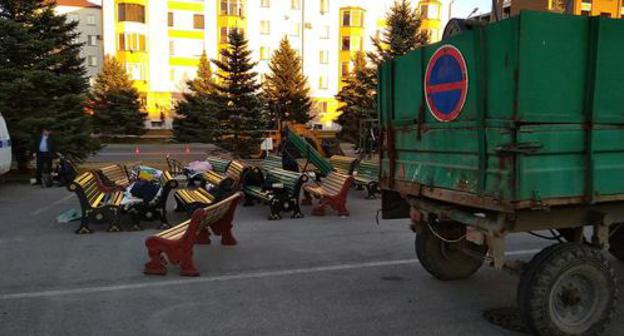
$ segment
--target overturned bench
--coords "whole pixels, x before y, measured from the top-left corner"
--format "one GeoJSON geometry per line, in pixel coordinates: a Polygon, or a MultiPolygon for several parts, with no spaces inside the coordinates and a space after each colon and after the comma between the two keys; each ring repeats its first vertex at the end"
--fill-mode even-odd
{"type": "Polygon", "coordinates": [[[167,274],[166,262],[180,266],[180,275],[187,276],[198,276],[199,272],[193,261],[193,249],[195,244],[210,244],[210,231],[221,238],[221,245],[233,245],[237,243],[232,233],[232,224],[236,207],[242,196],[240,192],[206,208],[196,210],[193,214],[191,219],[169,229],[147,238],[145,242],[148,251],[149,261],[145,264],[144,273],[152,275],[163,275],[167,274]]]}
{"type": "Polygon", "coordinates": [[[329,175],[320,182],[304,185],[304,192],[305,198],[302,204],[311,205],[312,203],[312,197],[319,199],[319,204],[313,208],[312,214],[318,216],[325,216],[325,207],[329,206],[335,210],[339,216],[348,216],[349,213],[346,207],[346,202],[349,189],[351,187],[353,180],[353,176],[339,173],[334,171],[329,173],[329,175]]]}
{"type": "Polygon", "coordinates": [[[112,232],[116,232],[120,231],[119,223],[120,215],[120,206],[124,197],[123,191],[108,191],[100,189],[94,172],[85,172],[74,179],[68,186],[68,190],[75,193],[79,200],[82,214],[80,226],[75,232],[78,234],[91,233],[93,232],[89,225],[91,223],[101,224],[108,222],[109,224],[107,231],[112,232]]]}
{"type": "Polygon", "coordinates": [[[299,198],[302,185],[308,181],[308,176],[304,174],[285,170],[280,168],[272,168],[274,169],[262,171],[258,170],[250,174],[249,183],[245,183],[243,190],[246,196],[246,205],[253,205],[253,199],[258,200],[268,205],[270,209],[270,213],[269,220],[274,220],[281,219],[281,212],[293,212],[291,218],[300,218],[304,217],[300,209],[299,198]]]}

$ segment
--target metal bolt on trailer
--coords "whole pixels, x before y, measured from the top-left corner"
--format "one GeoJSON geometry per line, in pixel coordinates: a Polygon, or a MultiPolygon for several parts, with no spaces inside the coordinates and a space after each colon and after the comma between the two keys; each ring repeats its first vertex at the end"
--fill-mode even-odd
{"type": "Polygon", "coordinates": [[[530,330],[536,335],[597,335],[602,333],[613,316],[618,295],[614,270],[604,252],[608,251],[620,260],[624,260],[624,133],[624,94],[623,43],[624,21],[598,17],[584,17],[527,11],[507,20],[486,26],[467,22],[453,22],[443,40],[382,64],[379,70],[378,104],[380,124],[380,183],[383,218],[411,218],[417,255],[423,267],[436,278],[447,281],[468,278],[484,264],[520,275],[517,297],[522,318],[530,330]],[[505,239],[510,234],[527,232],[544,237],[536,231],[550,231],[556,243],[540,252],[528,263],[505,259],[505,239]]]}

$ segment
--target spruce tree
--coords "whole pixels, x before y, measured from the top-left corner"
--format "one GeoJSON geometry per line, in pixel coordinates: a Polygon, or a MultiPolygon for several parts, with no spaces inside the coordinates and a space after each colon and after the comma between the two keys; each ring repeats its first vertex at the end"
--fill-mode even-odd
{"type": "Polygon", "coordinates": [[[372,40],[375,47],[374,51],[368,53],[369,58],[377,65],[383,60],[403,55],[427,43],[429,39],[428,33],[420,31],[422,21],[420,15],[416,10],[412,8],[408,0],[397,0],[386,15],[386,23],[387,27],[380,38],[373,37],[372,40]]]}
{"type": "Polygon", "coordinates": [[[257,73],[252,70],[257,63],[251,61],[251,52],[248,48],[248,42],[241,31],[234,29],[229,34],[228,47],[221,50],[220,54],[223,60],[212,60],[218,69],[217,74],[219,81],[216,85],[216,91],[219,98],[219,112],[217,116],[219,120],[219,127],[222,134],[219,139],[219,145],[237,155],[245,157],[258,152],[262,136],[261,131],[264,127],[263,116],[265,112],[265,106],[258,92],[260,85],[256,82],[257,73]]]}
{"type": "Polygon", "coordinates": [[[211,66],[204,52],[199,61],[196,78],[187,82],[187,89],[183,94],[183,99],[178,102],[175,107],[176,117],[173,123],[173,130],[176,141],[181,142],[195,142],[210,143],[214,142],[217,135],[219,126],[217,116],[219,111],[218,96],[215,91],[215,86],[211,66]]]}
{"type": "Polygon", "coordinates": [[[84,62],[80,55],[81,44],[78,40],[77,23],[68,21],[64,15],[55,15],[53,2],[42,0],[0,0],[0,108],[7,122],[13,145],[13,153],[21,170],[25,169],[29,160],[29,154],[34,150],[36,137],[40,128],[45,127],[53,130],[58,151],[71,156],[77,160],[83,159],[100,147],[91,136],[90,116],[84,111],[84,101],[88,87],[84,62]]]}
{"type": "Polygon", "coordinates": [[[342,126],[340,137],[345,141],[353,143],[357,143],[360,132],[370,132],[370,129],[360,130],[360,120],[376,118],[376,73],[374,68],[367,66],[366,58],[364,52],[358,52],[353,60],[354,64],[353,70],[346,79],[342,88],[335,98],[342,104],[338,110],[341,114],[338,119],[338,123],[342,126]]]}
{"type": "Polygon", "coordinates": [[[146,114],[143,110],[138,91],[133,86],[122,64],[113,57],[107,55],[104,60],[102,70],[97,76],[90,95],[89,105],[93,113],[94,123],[94,129],[97,133],[115,135],[140,135],[145,133],[145,122],[146,114]]]}
{"type": "Polygon", "coordinates": [[[291,46],[287,38],[285,36],[280,43],[280,47],[272,56],[269,66],[271,72],[267,74],[263,89],[270,111],[272,111],[275,120],[305,124],[311,119],[309,115],[312,103],[309,93],[309,89],[306,76],[303,74],[301,57],[297,53],[291,46]]]}

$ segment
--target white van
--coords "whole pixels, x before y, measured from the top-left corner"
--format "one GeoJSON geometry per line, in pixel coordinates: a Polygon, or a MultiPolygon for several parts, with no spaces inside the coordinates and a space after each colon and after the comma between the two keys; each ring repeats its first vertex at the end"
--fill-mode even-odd
{"type": "Polygon", "coordinates": [[[11,142],[9,134],[6,123],[1,113],[0,114],[0,175],[7,173],[11,167],[12,157],[11,146],[11,142]]]}

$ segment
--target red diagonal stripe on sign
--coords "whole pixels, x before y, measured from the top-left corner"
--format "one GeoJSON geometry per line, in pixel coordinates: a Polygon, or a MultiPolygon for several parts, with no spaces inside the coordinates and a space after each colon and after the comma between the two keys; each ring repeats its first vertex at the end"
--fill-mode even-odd
{"type": "Polygon", "coordinates": [[[430,93],[435,93],[449,91],[465,89],[466,85],[466,80],[461,80],[463,81],[448,83],[433,85],[429,85],[427,88],[427,92],[430,93]]]}

